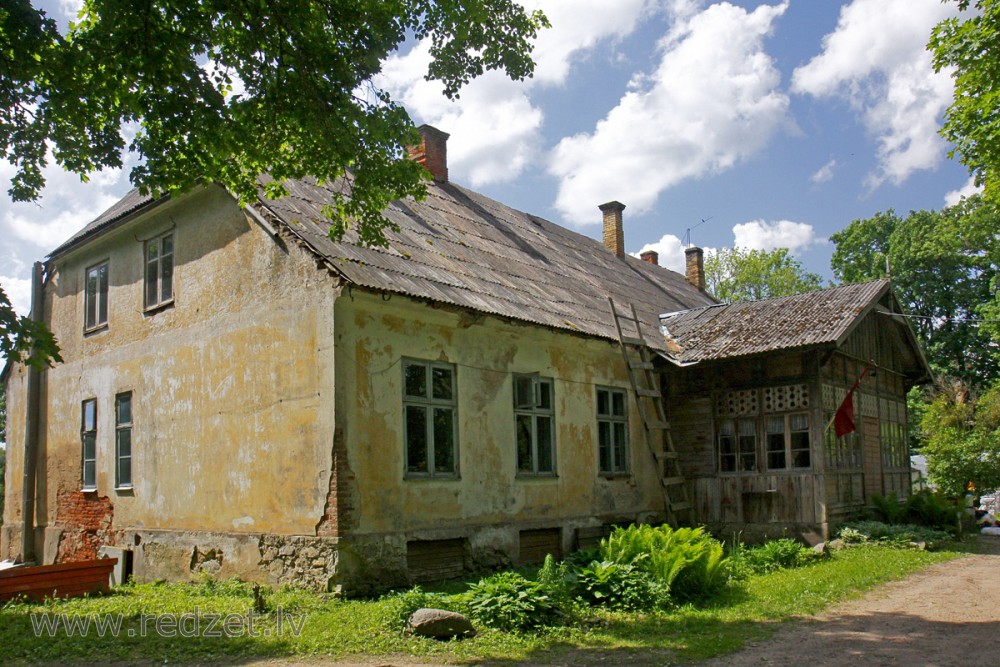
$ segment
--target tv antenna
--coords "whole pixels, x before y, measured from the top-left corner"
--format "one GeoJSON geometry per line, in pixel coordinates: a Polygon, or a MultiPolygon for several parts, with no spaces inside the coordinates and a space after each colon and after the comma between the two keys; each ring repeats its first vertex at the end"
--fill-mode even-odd
{"type": "Polygon", "coordinates": [[[702,218],[700,222],[692,227],[687,228],[685,232],[684,237],[682,240],[682,245],[689,247],[692,245],[691,240],[691,231],[697,228],[706,223],[714,218],[714,216],[710,216],[707,218],[702,218]]]}

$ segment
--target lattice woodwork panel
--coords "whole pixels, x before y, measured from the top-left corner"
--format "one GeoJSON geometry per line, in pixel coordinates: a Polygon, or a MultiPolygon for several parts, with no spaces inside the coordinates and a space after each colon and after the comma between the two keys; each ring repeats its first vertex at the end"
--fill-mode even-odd
{"type": "Polygon", "coordinates": [[[822,401],[823,409],[827,411],[836,411],[846,394],[846,391],[831,385],[824,384],[822,387],[822,401]]]}
{"type": "Polygon", "coordinates": [[[774,387],[763,388],[763,399],[764,411],[768,413],[779,412],[809,407],[809,395],[808,384],[796,384],[774,387]]]}
{"type": "Polygon", "coordinates": [[[736,390],[723,393],[718,396],[716,402],[716,414],[719,416],[733,416],[754,415],[758,413],[759,407],[758,390],[754,389],[736,390]]]}
{"type": "Polygon", "coordinates": [[[878,399],[874,396],[862,394],[860,396],[861,401],[860,410],[862,416],[867,417],[871,417],[878,418],[878,399]]]}

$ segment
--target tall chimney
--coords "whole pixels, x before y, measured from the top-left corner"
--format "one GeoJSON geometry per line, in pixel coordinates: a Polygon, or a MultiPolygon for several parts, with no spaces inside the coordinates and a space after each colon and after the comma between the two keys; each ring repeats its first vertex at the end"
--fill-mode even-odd
{"type": "Polygon", "coordinates": [[[640,259],[645,262],[658,266],[658,253],[653,250],[647,250],[640,253],[640,259]]]}
{"type": "Polygon", "coordinates": [[[705,281],[703,251],[700,247],[691,246],[685,250],[686,264],[686,278],[687,282],[701,290],[705,290],[705,281]]]}
{"type": "Polygon", "coordinates": [[[604,229],[603,234],[603,239],[604,245],[618,257],[624,257],[625,253],[622,220],[622,215],[625,205],[617,201],[612,201],[598,206],[602,212],[604,229]]]}
{"type": "Polygon", "coordinates": [[[408,147],[410,157],[429,171],[436,182],[443,183],[448,183],[447,152],[447,141],[450,135],[432,126],[425,124],[417,128],[421,136],[421,144],[416,147],[408,147]]]}

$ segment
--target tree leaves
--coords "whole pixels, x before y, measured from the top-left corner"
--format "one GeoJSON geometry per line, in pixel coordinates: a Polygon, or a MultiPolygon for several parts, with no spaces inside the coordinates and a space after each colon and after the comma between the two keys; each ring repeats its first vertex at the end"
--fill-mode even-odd
{"type": "Polygon", "coordinates": [[[780,248],[769,251],[734,248],[722,249],[705,260],[706,290],[722,302],[750,301],[791,295],[816,289],[822,286],[822,278],[818,275],[805,271],[800,262],[791,257],[787,248],[780,248]]]}

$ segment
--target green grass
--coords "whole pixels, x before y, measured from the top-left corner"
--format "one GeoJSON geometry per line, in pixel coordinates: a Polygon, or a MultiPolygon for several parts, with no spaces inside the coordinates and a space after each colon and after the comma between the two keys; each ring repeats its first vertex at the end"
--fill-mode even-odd
{"type": "Polygon", "coordinates": [[[726,589],[708,605],[682,607],[661,614],[629,614],[595,611],[575,626],[522,634],[507,634],[485,628],[475,639],[447,642],[410,638],[392,629],[392,606],[386,601],[343,600],[296,591],[282,590],[266,594],[267,616],[255,620],[256,637],[161,637],[154,631],[154,622],[147,619],[145,637],[141,636],[142,615],[200,613],[204,631],[207,614],[246,614],[255,604],[250,586],[238,583],[137,585],[124,587],[105,597],[33,604],[9,604],[0,609],[0,640],[5,663],[145,661],[164,663],[218,661],[255,657],[390,655],[438,656],[452,660],[529,660],[539,663],[563,658],[576,651],[609,653],[629,662],[700,659],[735,651],[745,642],[773,633],[777,621],[814,613],[837,601],[855,596],[880,583],[899,578],[923,567],[961,555],[955,552],[931,552],[867,546],[837,552],[831,559],[801,568],[758,576],[726,589]],[[52,636],[35,637],[30,615],[43,613],[71,615],[123,614],[124,619],[118,637],[68,636],[61,628],[52,636]],[[286,620],[284,636],[275,636],[277,608],[281,607],[286,620]],[[295,623],[305,618],[301,636],[288,632],[288,614],[295,623]]]}

